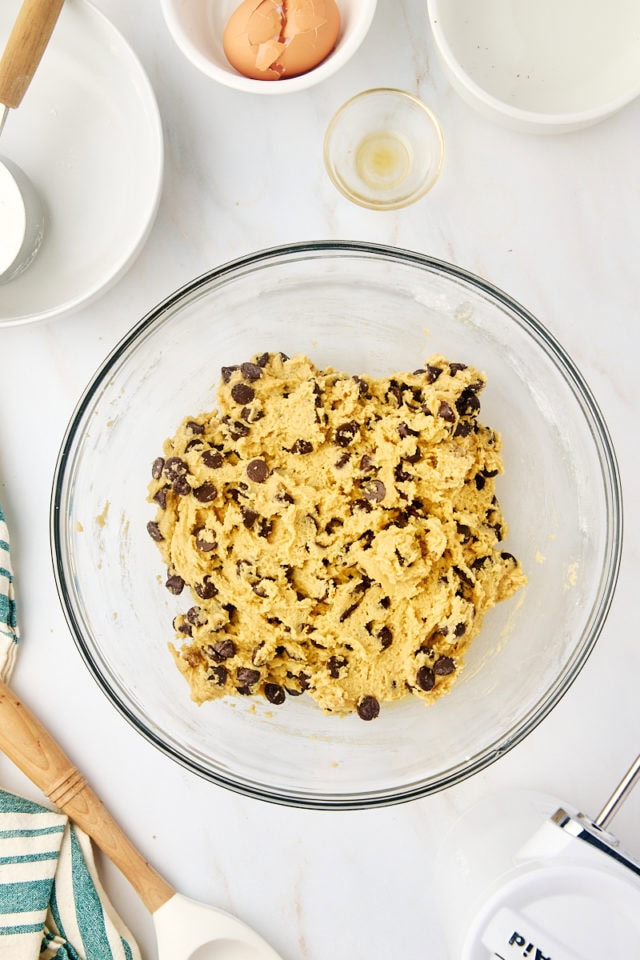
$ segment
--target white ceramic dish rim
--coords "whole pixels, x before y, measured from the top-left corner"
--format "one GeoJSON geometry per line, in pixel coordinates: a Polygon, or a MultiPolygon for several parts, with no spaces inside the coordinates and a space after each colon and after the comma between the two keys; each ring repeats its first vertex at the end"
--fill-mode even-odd
{"type": "MultiPolygon", "coordinates": [[[[137,55],[120,32],[103,12],[88,0],[72,0],[79,9],[84,8],[95,21],[100,32],[107,34],[110,42],[126,57],[134,80],[132,87],[153,129],[153,139],[150,143],[150,154],[156,158],[155,167],[145,167],[145,183],[151,191],[145,213],[127,234],[129,243],[113,252],[109,269],[104,271],[103,276],[81,291],[63,301],[45,309],[4,316],[0,313],[0,328],[27,324],[38,321],[48,320],[71,313],[95,300],[117,282],[126,272],[144,245],[152,229],[161,199],[164,174],[164,139],[161,115],[152,85],[137,55]]],[[[60,30],[59,24],[51,43],[55,43],[60,30]]]]}
{"type": "Polygon", "coordinates": [[[323,62],[307,73],[279,81],[264,81],[245,77],[238,73],[229,65],[228,70],[217,67],[194,46],[184,32],[181,20],[176,8],[182,5],[174,0],[161,0],[161,8],[169,31],[178,47],[188,60],[205,75],[233,89],[244,92],[265,95],[281,95],[310,88],[336,72],[350,59],[362,43],[370,28],[377,6],[377,0],[359,0],[361,12],[353,28],[345,38],[323,62]]]}
{"type": "Polygon", "coordinates": [[[625,107],[640,95],[640,79],[636,86],[623,95],[606,103],[588,110],[569,112],[538,112],[516,107],[489,93],[468,74],[462,63],[454,54],[439,17],[439,0],[427,0],[430,25],[440,54],[446,65],[461,87],[465,89],[478,103],[511,121],[524,127],[529,126],[565,129],[591,125],[625,107]]]}
{"type": "Polygon", "coordinates": [[[593,650],[606,620],[616,589],[622,553],[623,529],[622,489],[616,456],[606,422],[588,385],[570,357],[549,331],[525,308],[499,288],[462,268],[423,254],[401,248],[355,241],[309,241],[268,248],[223,264],[185,284],[147,313],[114,348],[97,371],[76,406],[64,436],[55,468],[50,505],[50,541],[55,580],[63,612],[80,654],[93,677],[108,699],[139,733],[163,753],[191,772],[241,795],[298,808],[336,810],[373,808],[410,801],[456,784],[489,766],[523,740],[547,716],[573,684],[593,650]],[[566,664],[554,683],[519,722],[516,728],[507,730],[481,750],[472,761],[468,760],[451,769],[435,785],[429,781],[410,782],[392,791],[386,788],[357,794],[316,794],[303,791],[286,795],[238,776],[228,778],[183,755],[152,728],[141,722],[132,709],[115,694],[84,638],[81,618],[77,617],[66,585],[62,553],[63,499],[66,465],[72,458],[77,431],[89,406],[113,367],[140,336],[150,329],[159,317],[211,281],[220,282],[237,271],[255,270],[286,256],[301,258],[336,254],[390,258],[426,269],[436,269],[450,277],[473,285],[511,311],[515,322],[526,328],[539,347],[558,364],[560,372],[570,384],[589,424],[602,468],[602,475],[608,506],[609,529],[601,579],[601,603],[592,610],[588,624],[589,638],[566,664]]]}

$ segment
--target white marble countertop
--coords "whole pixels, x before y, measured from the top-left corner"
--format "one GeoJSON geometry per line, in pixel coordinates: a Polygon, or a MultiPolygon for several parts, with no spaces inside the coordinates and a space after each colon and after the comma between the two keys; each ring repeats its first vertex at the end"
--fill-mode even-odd
{"type": "MultiPolygon", "coordinates": [[[[166,175],[159,213],[147,243],[127,274],[98,301],[72,316],[0,331],[0,497],[11,528],[23,643],[13,682],[15,690],[37,710],[150,861],[183,893],[234,912],[260,931],[287,960],[349,960],[365,957],[444,960],[447,954],[433,894],[439,883],[432,867],[435,842],[464,806],[494,791],[517,786],[547,791],[594,815],[636,755],[640,742],[640,654],[633,600],[640,563],[640,502],[634,493],[640,466],[638,364],[640,360],[638,254],[640,247],[640,101],[588,130],[553,138],[510,133],[475,114],[450,88],[435,55],[424,0],[380,0],[372,29],[353,61],[320,87],[283,97],[255,98],[218,86],[197,72],[173,46],[156,0],[96,0],[137,52],[155,89],[165,127],[166,175]],[[107,352],[146,311],[183,282],[235,256],[288,241],[333,238],[374,241],[410,248],[460,265],[500,286],[532,311],[566,348],[586,377],[609,425],[619,460],[625,497],[625,540],[621,573],[614,603],[595,651],[565,698],[528,738],[491,767],[455,788],[419,801],[367,813],[305,812],[240,797],[199,779],[160,754],[115,711],[90,677],[70,637],[55,590],[49,546],[49,498],[56,453],[76,400],[107,352]],[[354,206],[337,193],[323,170],[321,142],[329,117],[349,95],[379,84],[403,87],[422,96],[442,121],[447,148],[442,177],[428,197],[406,210],[379,214],[354,206]]],[[[146,960],[157,957],[152,922],[128,884],[102,856],[99,867],[115,903],[137,937],[146,960]]],[[[640,790],[622,810],[614,829],[630,852],[640,858],[640,790]]],[[[37,798],[37,791],[0,756],[0,783],[37,798]]]]}

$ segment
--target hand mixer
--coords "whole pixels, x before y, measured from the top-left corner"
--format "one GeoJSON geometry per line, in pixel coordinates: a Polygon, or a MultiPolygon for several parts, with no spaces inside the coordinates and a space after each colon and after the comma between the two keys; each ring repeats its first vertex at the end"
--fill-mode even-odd
{"type": "Polygon", "coordinates": [[[527,810],[527,797],[512,795],[487,801],[463,815],[441,855],[442,904],[453,960],[633,960],[640,957],[640,862],[622,849],[607,827],[640,777],[640,755],[594,820],[563,803],[542,822],[539,802],[527,810]]]}

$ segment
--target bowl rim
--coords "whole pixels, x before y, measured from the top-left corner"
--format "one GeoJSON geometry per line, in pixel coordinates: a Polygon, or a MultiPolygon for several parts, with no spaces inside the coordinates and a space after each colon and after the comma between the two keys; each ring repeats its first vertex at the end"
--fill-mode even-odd
{"type": "Polygon", "coordinates": [[[267,95],[280,95],[308,89],[337,72],[356,52],[367,35],[375,14],[378,0],[359,0],[360,14],[348,34],[341,28],[337,44],[324,60],[311,70],[293,77],[286,78],[285,82],[254,79],[244,76],[229,64],[227,70],[219,67],[209,59],[192,43],[184,29],[180,10],[186,5],[178,0],[160,0],[162,11],[168,31],[178,48],[191,64],[208,77],[230,88],[243,92],[267,95]]]}
{"type": "Polygon", "coordinates": [[[291,807],[310,809],[343,810],[382,807],[405,802],[439,792],[490,766],[532,732],[569,690],[593,650],[608,614],[615,593],[622,555],[623,527],[622,489],[617,459],[608,428],[589,386],[570,356],[543,324],[521,304],[492,283],[453,263],[400,247],[356,241],[331,240],[298,242],[265,248],[223,263],[188,281],[146,313],[113,348],[96,371],[78,401],[63,436],[54,471],[50,502],[50,548],[55,582],[62,610],[76,646],[95,681],[109,700],[131,725],[162,753],[204,779],[242,795],[291,807]],[[315,793],[301,789],[289,793],[236,776],[228,777],[181,753],[137,717],[131,708],[118,697],[99,668],[74,607],[65,574],[62,531],[65,520],[63,496],[67,477],[66,468],[73,460],[74,445],[91,402],[112,369],[128,350],[165,312],[213,281],[221,281],[248,269],[264,268],[273,262],[305,260],[332,257],[383,259],[413,266],[467,283],[505,307],[551,359],[560,362],[560,371],[569,382],[587,422],[598,453],[605,493],[607,530],[604,561],[600,579],[600,602],[593,607],[582,634],[583,640],[555,680],[515,726],[504,731],[470,758],[444,773],[398,786],[347,793],[315,793]]]}
{"type": "Polygon", "coordinates": [[[439,18],[440,0],[427,0],[429,22],[439,54],[458,85],[472,97],[478,106],[523,129],[548,128],[549,132],[566,130],[584,127],[595,123],[615,113],[640,96],[640,75],[636,85],[623,94],[599,106],[573,111],[554,112],[530,110],[512,105],[490,93],[470,76],[463,63],[454,53],[450,42],[439,18]]]}

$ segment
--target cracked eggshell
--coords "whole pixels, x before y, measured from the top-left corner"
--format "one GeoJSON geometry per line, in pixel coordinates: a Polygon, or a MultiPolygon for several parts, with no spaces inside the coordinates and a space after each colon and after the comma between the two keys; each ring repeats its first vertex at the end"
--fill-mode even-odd
{"type": "Polygon", "coordinates": [[[244,0],[231,16],[225,28],[223,40],[224,52],[232,66],[246,77],[261,80],[276,80],[294,77],[307,72],[322,62],[335,47],[340,31],[340,13],[334,0],[244,0]]]}

